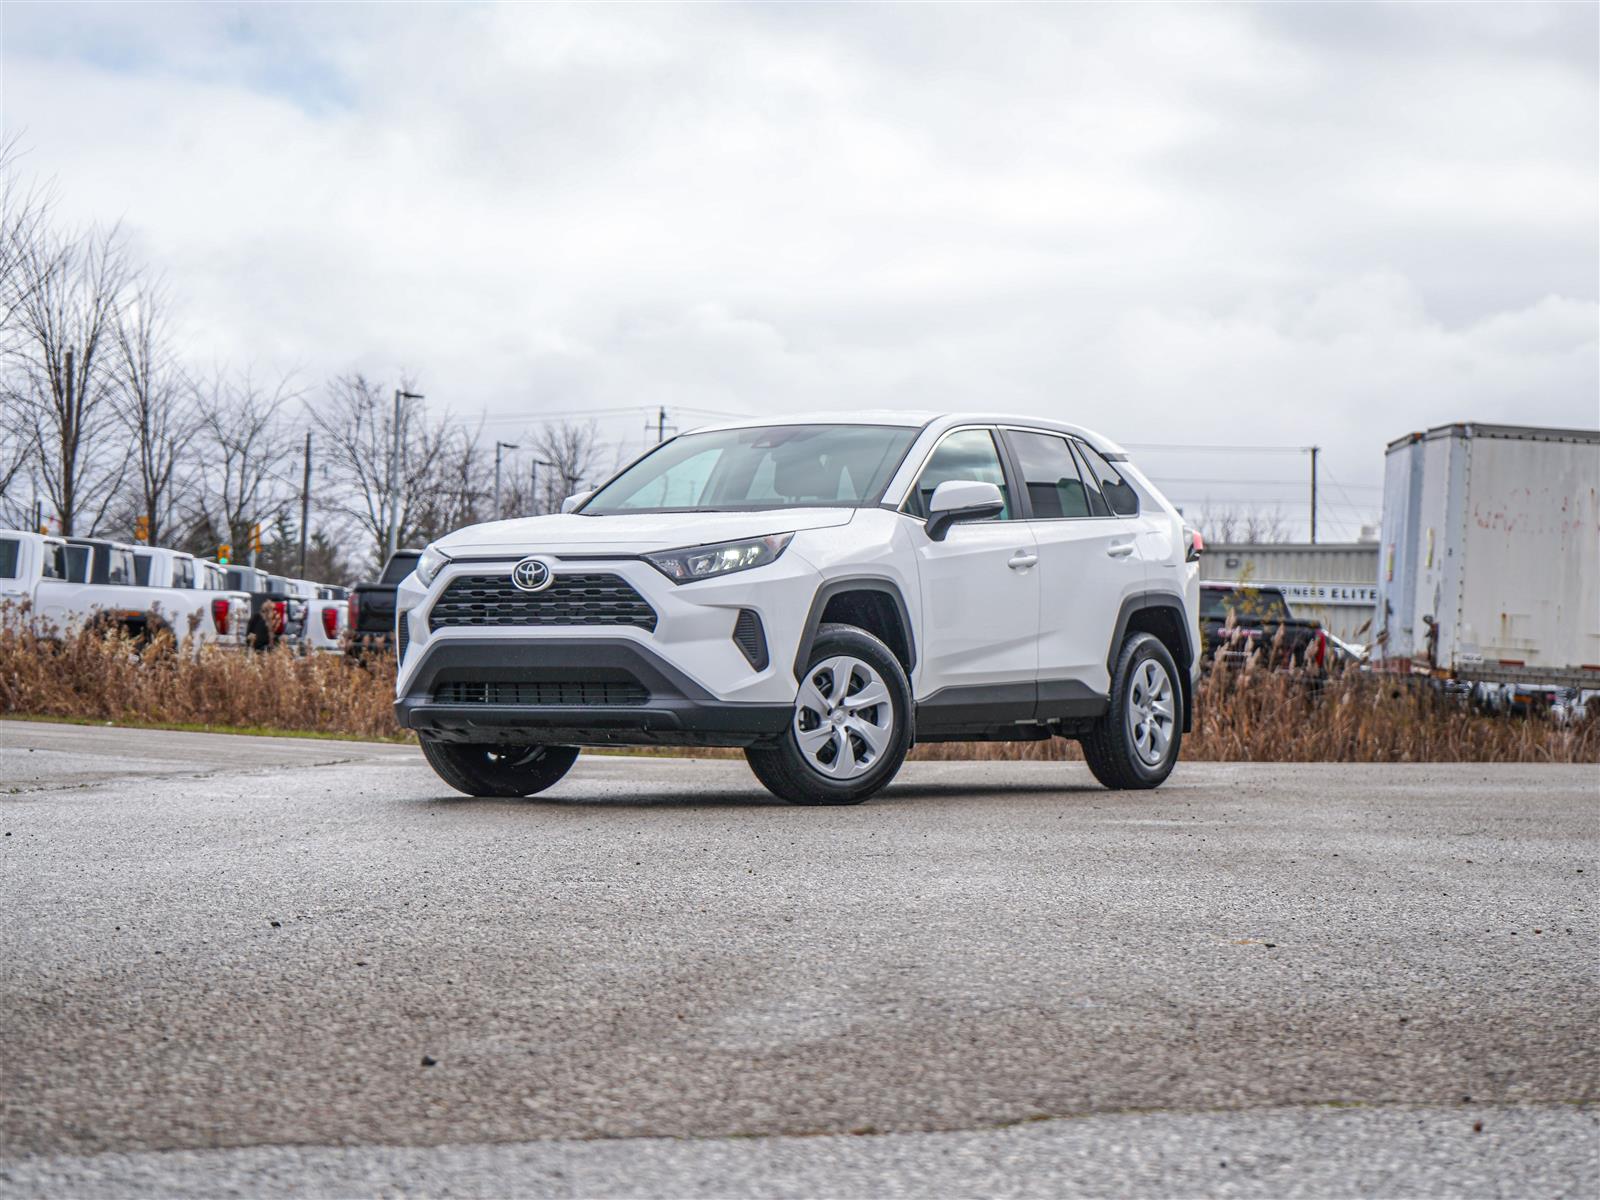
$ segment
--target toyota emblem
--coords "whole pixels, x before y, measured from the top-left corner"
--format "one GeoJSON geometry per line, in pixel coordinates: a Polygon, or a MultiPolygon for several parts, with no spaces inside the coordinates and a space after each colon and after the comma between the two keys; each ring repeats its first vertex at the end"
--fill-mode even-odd
{"type": "Polygon", "coordinates": [[[519,561],[512,570],[511,577],[514,587],[527,592],[536,592],[547,588],[553,580],[553,575],[548,565],[542,560],[530,557],[519,561]]]}

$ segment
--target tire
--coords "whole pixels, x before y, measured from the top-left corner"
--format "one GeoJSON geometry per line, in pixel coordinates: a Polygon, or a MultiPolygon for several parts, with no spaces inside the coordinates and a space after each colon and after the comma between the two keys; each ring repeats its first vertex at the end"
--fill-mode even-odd
{"type": "Polygon", "coordinates": [[[1173,770],[1181,749],[1183,691],[1176,666],[1167,648],[1153,635],[1141,633],[1130,636],[1124,643],[1112,676],[1110,708],[1081,741],[1087,763],[1096,780],[1109,789],[1149,789],[1160,785],[1173,770]],[[1153,705],[1144,699],[1153,693],[1156,698],[1153,705]],[[1158,755],[1152,751],[1165,738],[1158,755]]]}
{"type": "Polygon", "coordinates": [[[910,686],[900,662],[882,640],[854,626],[827,624],[819,629],[797,697],[795,713],[787,729],[774,744],[746,748],[746,758],[757,779],[776,796],[799,806],[859,804],[888,784],[898,772],[911,745],[913,708],[910,686]],[[872,693],[883,698],[873,705],[850,705],[848,700],[872,693]],[[839,691],[842,671],[849,671],[843,682],[844,691],[839,691]]]}
{"type": "Polygon", "coordinates": [[[444,782],[459,792],[476,797],[524,797],[544,791],[564,777],[578,757],[578,748],[569,746],[519,746],[446,742],[424,738],[421,747],[426,760],[444,782]]]}

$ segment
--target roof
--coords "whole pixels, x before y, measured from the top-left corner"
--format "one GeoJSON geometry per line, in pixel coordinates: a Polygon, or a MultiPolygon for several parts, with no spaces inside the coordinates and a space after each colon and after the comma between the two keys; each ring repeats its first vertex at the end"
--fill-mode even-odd
{"type": "Polygon", "coordinates": [[[694,432],[802,424],[882,425],[913,428],[932,426],[946,428],[968,424],[1014,425],[1049,429],[1081,437],[1100,453],[1110,456],[1127,457],[1121,447],[1106,437],[1086,428],[1050,418],[1035,415],[986,412],[936,412],[924,410],[893,410],[880,409],[840,412],[816,411],[712,422],[685,432],[694,432]]]}
{"type": "Polygon", "coordinates": [[[1425,435],[1428,440],[1453,436],[1465,438],[1475,437],[1538,441],[1558,441],[1588,443],[1600,443],[1600,429],[1558,428],[1492,424],[1467,421],[1445,424],[1430,428],[1425,435]]]}

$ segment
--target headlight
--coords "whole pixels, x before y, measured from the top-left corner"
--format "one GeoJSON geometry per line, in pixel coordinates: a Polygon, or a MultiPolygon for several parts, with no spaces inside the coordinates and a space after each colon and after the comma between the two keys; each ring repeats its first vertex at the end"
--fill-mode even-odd
{"type": "Polygon", "coordinates": [[[752,539],[693,547],[644,555],[645,559],[675,582],[685,583],[766,565],[777,559],[792,539],[792,532],[752,539]]]}
{"type": "Polygon", "coordinates": [[[442,569],[452,560],[430,543],[420,556],[414,570],[420,582],[425,586],[430,586],[442,569]]]}

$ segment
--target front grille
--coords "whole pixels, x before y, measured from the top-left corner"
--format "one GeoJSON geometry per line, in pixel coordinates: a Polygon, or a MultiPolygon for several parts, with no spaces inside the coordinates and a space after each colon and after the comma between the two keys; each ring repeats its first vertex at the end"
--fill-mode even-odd
{"type": "Polygon", "coordinates": [[[633,706],[645,704],[650,697],[646,689],[636,683],[613,681],[456,681],[439,684],[433,698],[438,704],[468,704],[581,707],[590,706],[633,706]]]}
{"type": "Polygon", "coordinates": [[[513,585],[508,575],[469,575],[456,578],[433,605],[429,620],[430,630],[451,627],[561,626],[630,626],[654,631],[658,615],[636,590],[618,575],[608,573],[578,574],[558,573],[549,587],[537,592],[524,592],[513,585]]]}

